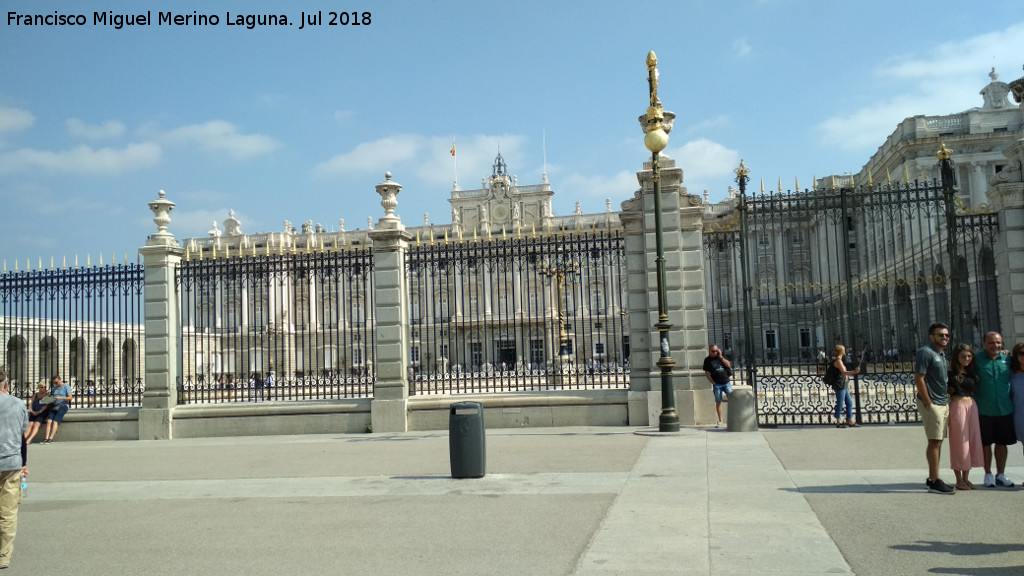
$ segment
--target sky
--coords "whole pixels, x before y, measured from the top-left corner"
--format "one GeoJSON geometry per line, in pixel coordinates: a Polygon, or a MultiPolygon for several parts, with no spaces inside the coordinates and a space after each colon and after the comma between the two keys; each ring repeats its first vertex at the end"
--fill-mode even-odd
{"type": "Polygon", "coordinates": [[[688,192],[724,199],[740,159],[770,188],[808,185],[812,177],[858,171],[905,116],[954,114],[982,104],[980,93],[993,66],[1005,83],[1024,75],[1024,17],[1019,0],[992,0],[975,6],[948,0],[926,2],[787,0],[649,0],[643,3],[591,1],[365,0],[361,3],[163,0],[159,2],[5,0],[0,28],[0,259],[8,270],[135,259],[139,248],[156,229],[148,205],[162,189],[175,205],[168,230],[179,240],[204,236],[233,210],[245,233],[272,232],[310,220],[330,231],[364,229],[385,214],[374,188],[389,173],[402,187],[396,212],[407,226],[451,222],[450,193],[456,178],[461,189],[479,188],[499,152],[521,185],[538,184],[545,172],[554,192],[554,214],[604,212],[607,198],[615,209],[637,189],[636,173],[649,157],[638,120],[649,102],[645,56],[653,49],[659,60],[659,98],[676,117],[666,153],[682,167],[688,192]],[[245,26],[245,15],[284,15],[290,25],[245,26]],[[113,17],[149,11],[150,21],[116,28],[113,17]],[[25,16],[76,21],[85,25],[25,25],[25,16]],[[178,25],[158,23],[161,12],[201,20],[178,25]],[[303,24],[302,13],[320,15],[320,24],[303,24]]]}

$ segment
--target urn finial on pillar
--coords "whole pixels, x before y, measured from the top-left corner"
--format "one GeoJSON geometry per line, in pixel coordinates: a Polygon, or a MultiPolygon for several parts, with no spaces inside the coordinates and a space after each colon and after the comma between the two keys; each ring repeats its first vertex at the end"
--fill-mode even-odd
{"type": "Polygon", "coordinates": [[[150,202],[148,206],[154,214],[153,221],[157,227],[157,232],[149,237],[147,241],[147,245],[176,245],[173,235],[166,230],[171,220],[169,214],[176,205],[165,198],[165,190],[160,190],[158,199],[150,202]]]}
{"type": "Polygon", "coordinates": [[[390,172],[386,172],[385,177],[385,181],[376,186],[376,192],[382,196],[381,206],[385,209],[385,216],[380,219],[377,227],[384,229],[403,229],[400,218],[393,212],[397,206],[397,195],[402,189],[401,185],[391,180],[392,176],[390,172]]]}

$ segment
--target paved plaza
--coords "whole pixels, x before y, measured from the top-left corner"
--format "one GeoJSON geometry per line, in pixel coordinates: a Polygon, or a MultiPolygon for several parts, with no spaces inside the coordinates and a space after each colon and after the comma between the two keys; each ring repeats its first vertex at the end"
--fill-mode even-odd
{"type": "MultiPolygon", "coordinates": [[[[29,494],[22,507],[14,558],[8,574],[145,575],[219,574],[500,575],[688,575],[958,574],[980,576],[1024,573],[1024,489],[982,489],[980,470],[972,478],[980,489],[944,497],[925,492],[924,432],[918,425],[838,429],[830,427],[769,429],[744,434],[717,429],[686,429],[674,436],[644,435],[650,429],[624,428],[493,429],[486,432],[487,475],[479,479],[450,479],[447,433],[279,436],[112,442],[63,442],[31,446],[29,494]]],[[[1024,481],[1024,461],[1019,444],[1011,448],[1008,477],[1024,481]]],[[[944,457],[943,478],[953,481],[944,457]]]]}

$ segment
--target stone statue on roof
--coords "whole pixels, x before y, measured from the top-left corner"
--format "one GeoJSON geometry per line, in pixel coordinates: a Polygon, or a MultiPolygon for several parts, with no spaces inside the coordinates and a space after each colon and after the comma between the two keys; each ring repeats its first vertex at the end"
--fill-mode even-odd
{"type": "Polygon", "coordinates": [[[989,75],[991,82],[984,88],[980,92],[984,99],[983,110],[1000,109],[1009,108],[1009,102],[1007,97],[1011,90],[1009,85],[1005,83],[997,81],[998,74],[993,66],[989,75]]]}

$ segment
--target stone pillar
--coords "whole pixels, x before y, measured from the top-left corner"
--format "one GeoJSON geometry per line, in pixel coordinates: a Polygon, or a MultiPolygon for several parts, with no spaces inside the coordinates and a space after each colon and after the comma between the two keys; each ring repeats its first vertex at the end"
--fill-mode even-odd
{"type": "Polygon", "coordinates": [[[376,379],[371,407],[371,424],[373,432],[403,432],[409,430],[407,417],[409,348],[406,296],[407,292],[405,254],[412,236],[406,231],[394,209],[397,205],[396,197],[403,187],[391,180],[391,175],[387,172],[385,181],[375,187],[381,195],[386,214],[368,234],[373,243],[374,311],[376,334],[376,379]]]}
{"type": "Polygon", "coordinates": [[[1024,138],[1003,152],[1010,161],[1009,165],[991,180],[988,194],[989,202],[998,211],[999,234],[995,251],[995,263],[998,276],[999,302],[1003,340],[1008,349],[1018,342],[1024,342],[1024,178],[1022,170],[1024,163],[1024,138]]]}
{"type": "Polygon", "coordinates": [[[154,220],[158,229],[139,250],[144,263],[145,351],[145,389],[139,414],[139,439],[172,439],[172,415],[177,399],[177,386],[180,378],[178,358],[179,354],[180,330],[175,278],[176,268],[185,252],[167,230],[170,219],[169,214],[175,204],[165,199],[165,193],[161,189],[158,199],[148,204],[155,215],[154,220]]]}
{"type": "MultiPolygon", "coordinates": [[[[677,410],[681,425],[702,425],[716,422],[713,397],[702,367],[707,348],[707,336],[702,249],[703,210],[700,197],[688,195],[682,186],[683,174],[672,159],[662,154],[660,162],[663,246],[665,254],[665,277],[666,307],[671,329],[669,333],[670,355],[676,365],[673,374],[677,410]]],[[[652,165],[645,161],[644,170],[637,175],[642,188],[631,199],[623,203],[620,218],[625,229],[630,345],[631,349],[630,368],[631,378],[630,423],[638,425],[656,423],[661,410],[659,356],[657,322],[658,301],[652,165]],[[641,408],[640,394],[646,395],[646,422],[638,412],[641,408]]]]}

